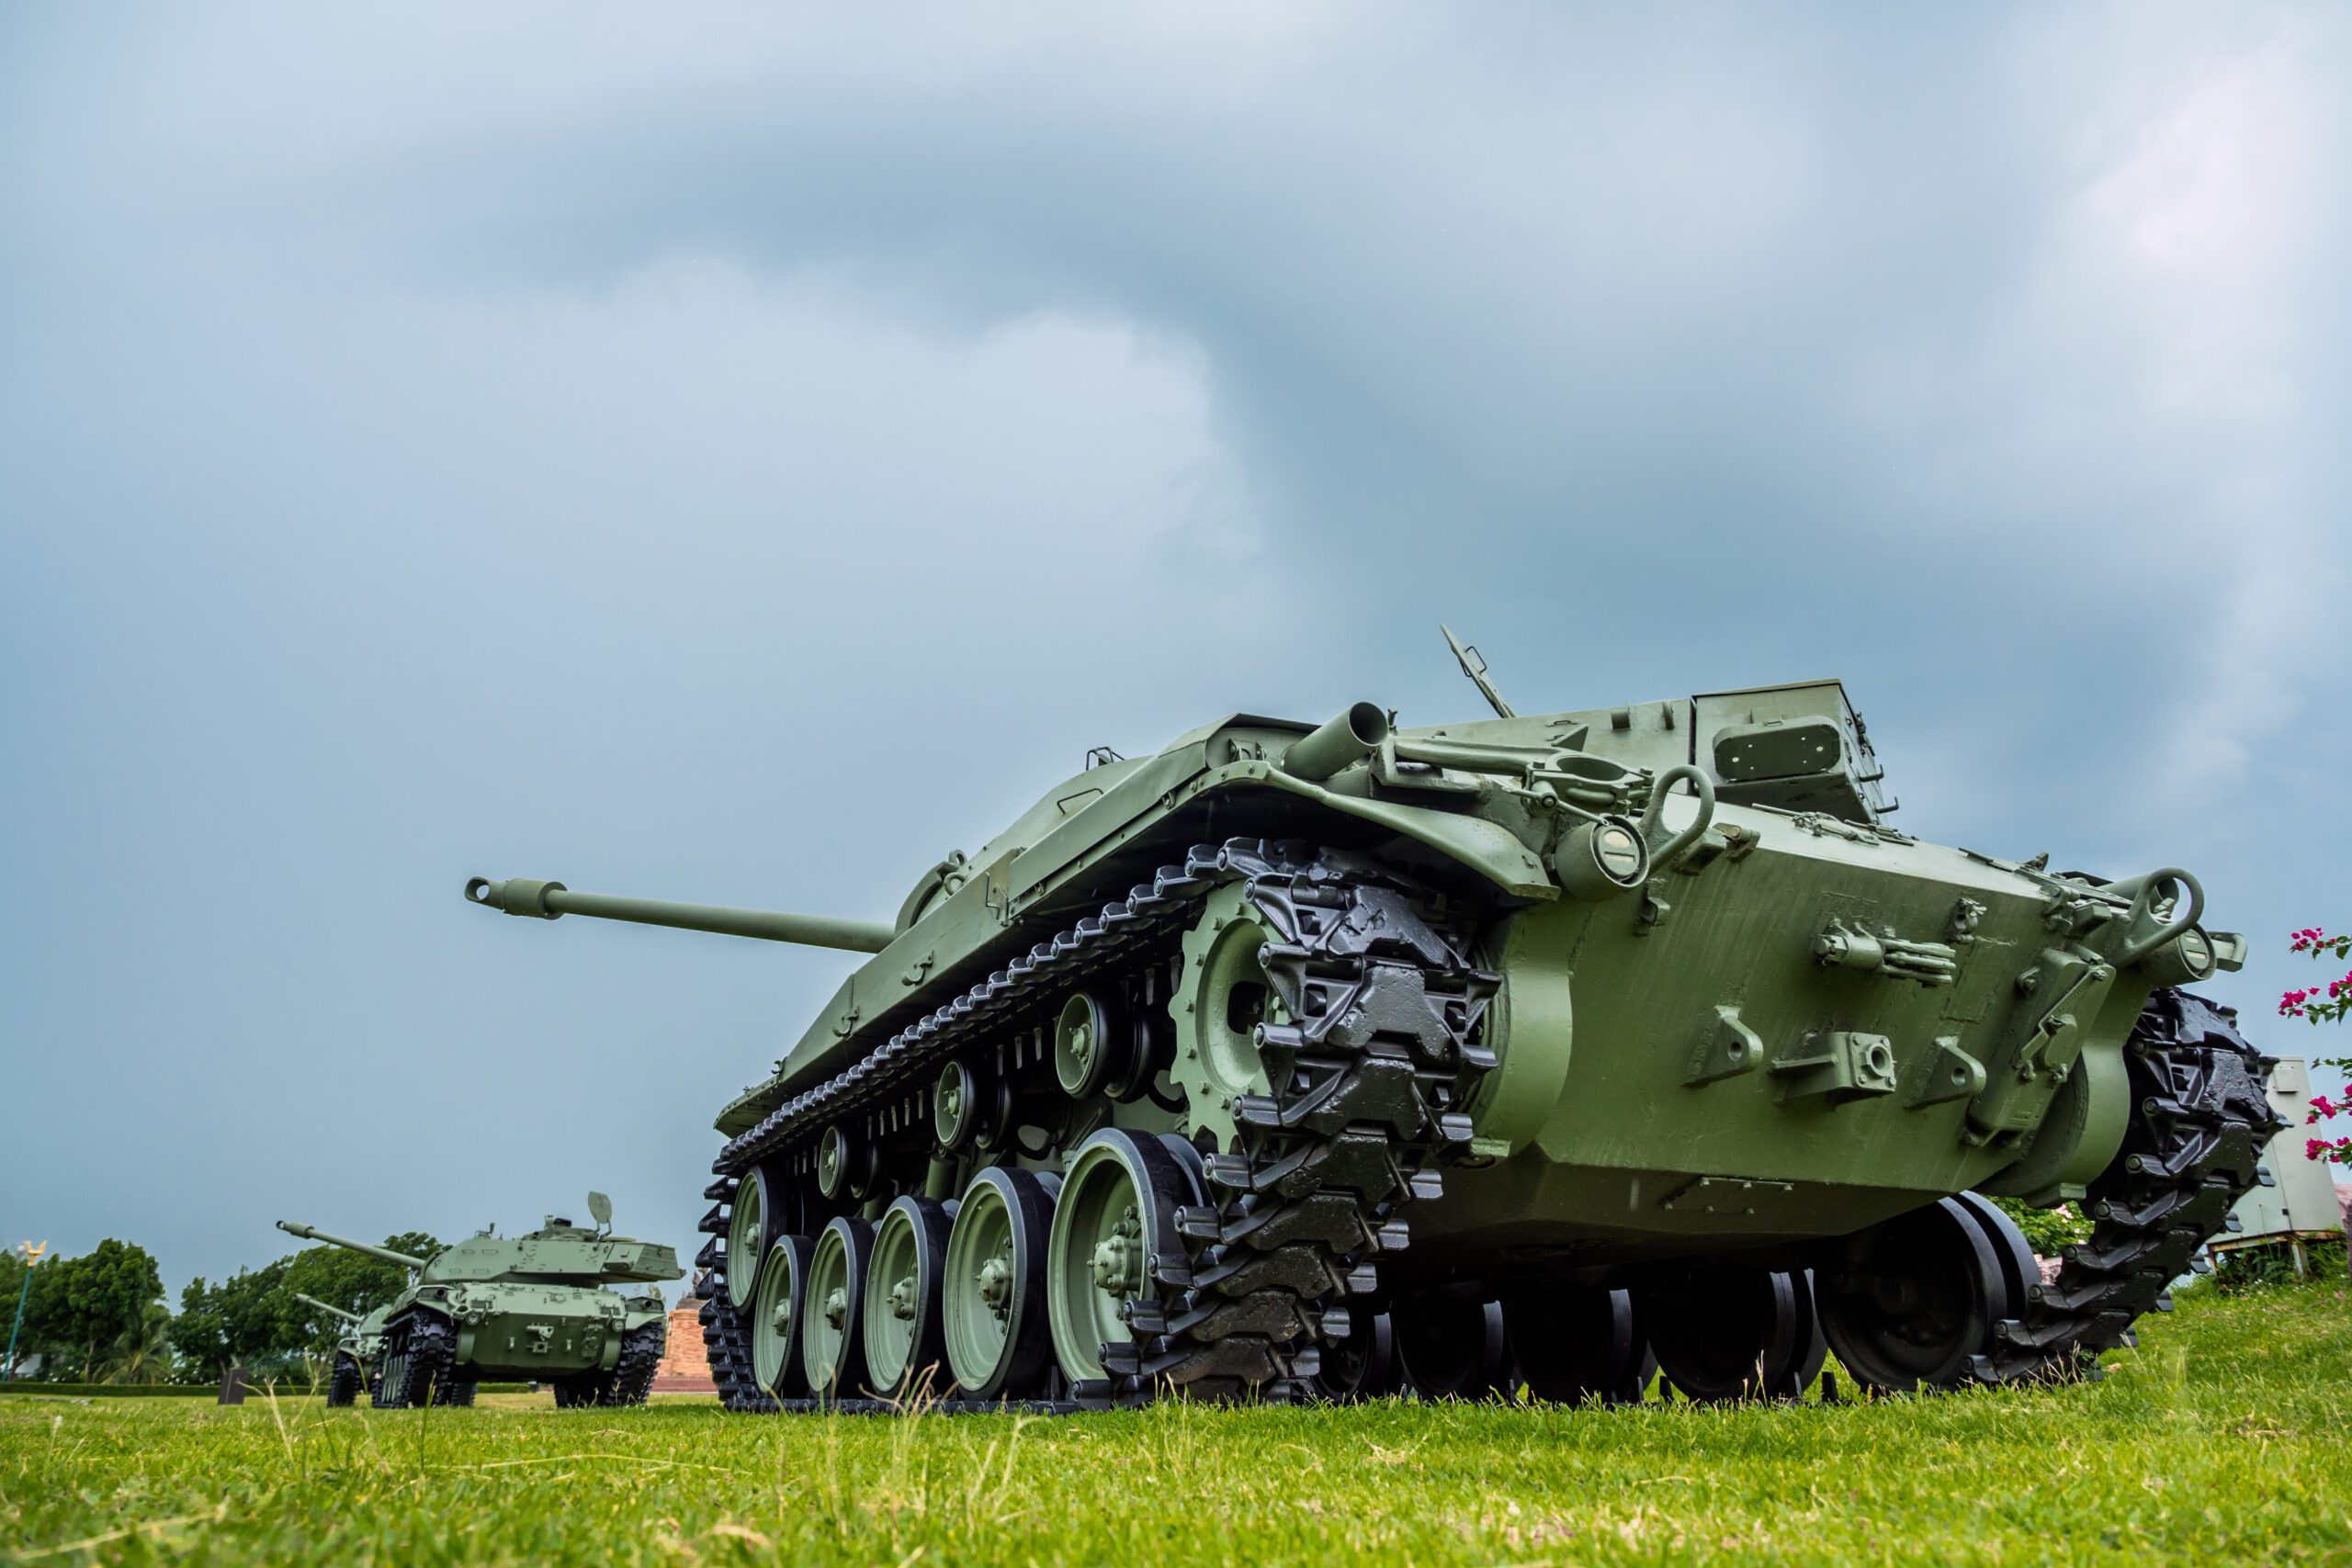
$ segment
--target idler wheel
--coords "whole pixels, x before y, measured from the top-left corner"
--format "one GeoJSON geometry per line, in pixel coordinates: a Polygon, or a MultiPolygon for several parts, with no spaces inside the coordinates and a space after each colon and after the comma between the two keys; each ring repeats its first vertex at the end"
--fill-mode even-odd
{"type": "Polygon", "coordinates": [[[1396,1349],[1394,1326],[1390,1315],[1358,1306],[1350,1308],[1350,1329],[1344,1337],[1324,1339],[1319,1346],[1319,1369],[1310,1382],[1316,1394],[1338,1403],[1387,1396],[1400,1391],[1402,1376],[1396,1349]]]}
{"type": "Polygon", "coordinates": [[[1702,1269],[1645,1283],[1633,1292],[1636,1319],[1668,1380],[1689,1398],[1701,1404],[1794,1395],[1793,1378],[1813,1357],[1812,1303],[1801,1278],[1757,1267],[1702,1269]]]}
{"type": "Polygon", "coordinates": [[[1498,1303],[1470,1297],[1432,1292],[1407,1298],[1391,1309],[1396,1348],[1404,1380],[1424,1398],[1481,1399],[1509,1391],[1510,1354],[1502,1310],[1498,1303]]]}
{"type": "Polygon", "coordinates": [[[942,1318],[947,1364],[965,1398],[980,1401],[1027,1398],[1037,1392],[1054,1350],[1046,1306],[1046,1261],[1059,1176],[992,1167],[978,1174],[956,1208],[944,1258],[942,1318]]]}
{"type": "Polygon", "coordinates": [[[854,1395],[864,1367],[862,1302],[870,1272],[874,1228],[859,1218],[841,1215],[831,1222],[817,1240],[799,1311],[802,1359],[810,1393],[820,1399],[835,1400],[854,1395]]]}
{"type": "Polygon", "coordinates": [[[1128,1303],[1157,1296],[1153,1268],[1159,1258],[1183,1258],[1186,1250],[1175,1221],[1179,1206],[1201,1201],[1197,1184],[1168,1145],[1157,1136],[1106,1127],[1090,1135],[1073,1153],[1054,1213],[1047,1250],[1047,1308],[1054,1348],[1064,1375],[1073,1382],[1101,1381],[1114,1375],[1103,1354],[1136,1343],[1125,1314],[1128,1303]]]}
{"type": "Polygon", "coordinates": [[[1501,1299],[1504,1322],[1521,1376],[1533,1399],[1566,1404],[1637,1402],[1655,1365],[1637,1326],[1630,1292],[1557,1280],[1515,1289],[1501,1299]]]}
{"type": "Polygon", "coordinates": [[[1994,1327],[2023,1304],[2011,1297],[2013,1277],[2020,1289],[2024,1282],[2016,1258],[2005,1268],[2001,1250],[1962,1200],[1948,1198],[1861,1231],[1846,1241],[1837,1257],[1816,1270],[1823,1327],[1841,1363],[1865,1386],[1896,1393],[1965,1383],[1971,1359],[1987,1349],[1994,1327]]]}
{"type": "Polygon", "coordinates": [[[942,1283],[953,1215],[952,1206],[910,1194],[894,1201],[876,1228],[870,1276],[864,1296],[864,1337],[867,1387],[877,1399],[902,1400],[930,1385],[933,1393],[944,1396],[948,1391],[942,1319],[942,1283]]]}
{"type": "Polygon", "coordinates": [[[807,1390],[807,1373],[798,1341],[801,1303],[808,1279],[815,1245],[805,1235],[785,1235],[775,1240],[759,1269],[759,1285],[749,1314],[754,1378],[759,1387],[779,1400],[801,1396],[807,1390]]]}
{"type": "Polygon", "coordinates": [[[733,1198],[728,1222],[725,1280],[728,1302],[740,1311],[749,1311],[754,1303],[759,1275],[775,1235],[782,1183],[772,1179],[764,1168],[756,1167],[743,1173],[733,1198]]]}

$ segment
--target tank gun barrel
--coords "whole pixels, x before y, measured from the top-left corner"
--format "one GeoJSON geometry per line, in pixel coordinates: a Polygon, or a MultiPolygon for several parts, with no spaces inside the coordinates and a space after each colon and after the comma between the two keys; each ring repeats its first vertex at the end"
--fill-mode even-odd
{"type": "Polygon", "coordinates": [[[280,1220],[277,1227],[296,1236],[342,1247],[414,1269],[424,1269],[427,1260],[390,1249],[325,1233],[309,1225],[280,1220]]]}
{"type": "Polygon", "coordinates": [[[497,880],[476,876],[465,885],[467,899],[516,916],[551,919],[569,914],[868,953],[881,952],[895,938],[894,927],[880,922],[753,910],[571,891],[560,882],[520,879],[497,880]]]}
{"type": "Polygon", "coordinates": [[[346,1323],[356,1324],[362,1320],[362,1314],[346,1310],[302,1292],[292,1292],[294,1299],[346,1323]]]}

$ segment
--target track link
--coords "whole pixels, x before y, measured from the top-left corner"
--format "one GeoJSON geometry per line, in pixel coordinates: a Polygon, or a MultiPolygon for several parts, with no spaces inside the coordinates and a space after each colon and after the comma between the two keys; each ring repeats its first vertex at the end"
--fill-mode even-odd
{"type": "Polygon", "coordinates": [[[2168,1281],[2203,1267],[2199,1249],[2227,1227],[2231,1210],[2244,1193],[2270,1177],[2257,1164],[2264,1146],[2286,1123],[2269,1105],[2264,1088],[2274,1059],[2261,1055],[2236,1031],[2233,1013],[2190,994],[2166,988],[2152,995],[2125,1048],[2134,1103],[2122,1149],[2091,1190],[2086,1210],[2095,1228],[2089,1241],[2065,1248],[2055,1280],[2029,1287],[2027,1312],[1996,1326],[1989,1350],[1971,1362],[1974,1379],[1985,1383],[2098,1378],[2100,1353],[2132,1342],[2132,1325],[2145,1312],[2170,1310],[2168,1281]]]}
{"type": "Polygon", "coordinates": [[[372,1400],[377,1408],[413,1408],[433,1404],[471,1404],[473,1384],[457,1384],[451,1374],[456,1356],[456,1335],[452,1325],[430,1313],[412,1311],[388,1324],[385,1352],[372,1400]],[[448,1397],[459,1386],[464,1390],[461,1397],[448,1397]]]}
{"type": "Polygon", "coordinates": [[[599,1394],[598,1404],[610,1406],[641,1405],[647,1404],[666,1340],[666,1324],[658,1321],[625,1332],[620,1358],[599,1394]]]}
{"type": "Polygon", "coordinates": [[[1373,858],[1283,843],[1238,841],[1188,856],[1187,874],[1242,883],[1245,897],[1275,936],[1260,959],[1290,1021],[1259,1026],[1257,1039],[1273,1092],[1235,1100],[1239,1148],[1207,1156],[1203,1171],[1211,1201],[1179,1212],[1189,1256],[1159,1262],[1160,1301],[1130,1303],[1125,1314],[1137,1341],[1103,1349],[1104,1363],[1130,1396],[1170,1383],[1195,1396],[1310,1397],[1324,1342],[1346,1339],[1352,1323],[1345,1299],[1377,1288],[1376,1253],[1401,1250],[1409,1235],[1402,1207],[1442,1191],[1434,1162],[1466,1151],[1471,1122],[1457,1108],[1495,1058],[1476,1038],[1498,978],[1465,961],[1466,938],[1442,931],[1429,915],[1435,899],[1373,858]]]}
{"type": "Polygon", "coordinates": [[[727,1145],[715,1164],[703,1268],[705,1347],[726,1407],[747,1412],[777,1408],[752,1379],[749,1327],[725,1296],[727,1178],[814,1139],[832,1120],[920,1084],[948,1059],[1057,1002],[1079,981],[1167,961],[1211,890],[1238,882],[1280,942],[1269,944],[1264,966],[1291,1019],[1261,1033],[1274,1092],[1237,1101],[1240,1148],[1210,1156],[1202,1170],[1210,1201],[1186,1209],[1187,1257],[1159,1260],[1157,1297],[1129,1304],[1136,1344],[1105,1348],[1116,1393],[1134,1399],[1171,1382],[1201,1396],[1303,1394],[1319,1365],[1318,1342],[1348,1335],[1348,1308],[1325,1304],[1376,1287],[1375,1253],[1401,1249],[1408,1235],[1399,1209],[1442,1190],[1434,1163],[1465,1149],[1471,1126],[1458,1108],[1494,1058],[1476,1040],[1497,978],[1468,964],[1468,935],[1443,927],[1441,898],[1371,857],[1287,841],[1238,840],[1197,847],[1117,902],[1055,936],[895,1036],[872,1055],[795,1098],[727,1145]]]}
{"type": "Polygon", "coordinates": [[[326,1404],[330,1407],[346,1407],[354,1404],[363,1382],[362,1371],[356,1358],[346,1352],[336,1351],[326,1393],[326,1404]]]}
{"type": "Polygon", "coordinates": [[[759,1386],[755,1379],[749,1323],[728,1303],[723,1270],[707,1275],[703,1286],[704,1300],[699,1314],[707,1359],[724,1409],[743,1414],[769,1414],[779,1409],[775,1400],[759,1386]]]}
{"type": "Polygon", "coordinates": [[[665,1338],[665,1325],[658,1322],[625,1332],[619,1355],[612,1370],[588,1371],[556,1380],[552,1388],[558,1408],[617,1407],[645,1404],[659,1364],[665,1338]]]}

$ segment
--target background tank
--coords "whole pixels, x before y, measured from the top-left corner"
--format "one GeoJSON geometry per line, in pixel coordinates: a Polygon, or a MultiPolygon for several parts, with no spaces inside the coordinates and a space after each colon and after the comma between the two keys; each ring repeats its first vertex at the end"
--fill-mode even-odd
{"type": "Polygon", "coordinates": [[[368,1386],[374,1399],[376,1371],[381,1356],[384,1325],[390,1307],[379,1307],[365,1314],[346,1310],[302,1292],[291,1292],[293,1298],[346,1326],[339,1337],[326,1391],[326,1404],[331,1407],[353,1405],[362,1386],[368,1386]]]}
{"type": "Polygon", "coordinates": [[[964,1399],[1136,1400],[1172,1386],[1196,1394],[1337,1397],[1397,1386],[1470,1395],[1514,1383],[1545,1399],[1630,1398],[1656,1366],[1697,1399],[1794,1394],[1835,1348],[1858,1379],[1889,1390],[2089,1374],[2224,1221],[2276,1120],[2229,1013],[2174,988],[2237,965],[2242,939],[2206,930],[2197,878],[2175,866],[2112,881],[1927,842],[1892,828],[1868,734],[1836,681],[1521,716],[1455,641],[1495,716],[1415,730],[1363,703],[1318,726],[1238,714],[1136,760],[1099,751],[990,843],[926,871],[889,926],[601,897],[545,882],[471,880],[468,898],[523,917],[586,914],[872,953],[763,1081],[722,1108],[699,1286],[712,1368],[729,1408],[952,1387],[964,1399]],[[2098,1230],[2046,1290],[2018,1232],[1984,1193],[2085,1208],[2098,1230]]]}
{"type": "MultiPolygon", "coordinates": [[[[506,1239],[484,1233],[422,1259],[281,1220],[278,1227],[295,1235],[348,1248],[417,1269],[416,1282],[372,1318],[380,1337],[372,1364],[372,1402],[380,1407],[470,1404],[481,1380],[550,1382],[559,1406],[637,1404],[645,1402],[666,1342],[667,1316],[658,1292],[622,1293],[605,1288],[683,1278],[672,1247],[609,1234],[610,1204],[601,1192],[590,1194],[594,1229],[551,1216],[542,1229],[506,1239]]],[[[371,1359],[354,1346],[354,1362],[368,1367],[371,1359]]]]}

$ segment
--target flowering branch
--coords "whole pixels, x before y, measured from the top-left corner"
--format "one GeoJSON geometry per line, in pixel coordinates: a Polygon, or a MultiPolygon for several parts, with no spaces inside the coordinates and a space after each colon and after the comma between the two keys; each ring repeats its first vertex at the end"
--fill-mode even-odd
{"type": "MultiPolygon", "coordinates": [[[[2281,996],[2278,1010],[2281,1016],[2298,1018],[2315,1025],[2324,1021],[2340,1021],[2352,1013],[2352,971],[2324,987],[2290,989],[2281,996]]],[[[2341,961],[2352,958],[2352,935],[2331,935],[2317,926],[2298,931],[2290,934],[2290,951],[2341,961]]],[[[2318,1162],[2352,1165],[2352,1136],[2312,1136],[2306,1141],[2306,1157],[2318,1162]]],[[[2324,1092],[2313,1097],[2305,1119],[2307,1126],[2352,1115],[2352,1102],[2334,1102],[2324,1092]]],[[[2319,1058],[2319,1064],[2352,1074],[2352,1057],[2319,1058]]]]}

